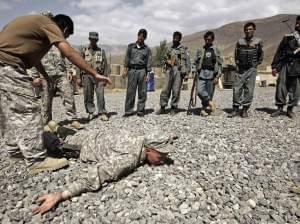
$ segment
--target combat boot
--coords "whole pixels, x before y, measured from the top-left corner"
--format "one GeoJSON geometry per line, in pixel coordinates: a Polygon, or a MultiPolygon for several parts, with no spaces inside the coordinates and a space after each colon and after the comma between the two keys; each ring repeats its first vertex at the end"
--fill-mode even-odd
{"type": "Polygon", "coordinates": [[[242,109],[241,117],[244,118],[248,118],[249,117],[248,112],[249,107],[245,107],[245,105],[242,109]]]}
{"type": "Polygon", "coordinates": [[[277,110],[271,114],[271,117],[277,117],[283,114],[283,106],[278,106],[277,110]]]}
{"type": "Polygon", "coordinates": [[[235,117],[239,115],[239,107],[237,106],[233,106],[233,110],[232,111],[228,116],[230,118],[231,118],[235,117]]]}
{"type": "Polygon", "coordinates": [[[209,115],[205,110],[206,109],[201,109],[200,114],[201,116],[206,117],[209,115]]]}
{"type": "Polygon", "coordinates": [[[154,113],[157,115],[164,114],[166,113],[165,108],[166,107],[162,107],[154,113]]]}
{"type": "Polygon", "coordinates": [[[178,111],[179,110],[175,107],[171,107],[170,114],[172,116],[176,115],[178,111]]]}
{"type": "Polygon", "coordinates": [[[288,107],[287,110],[287,116],[292,119],[295,119],[296,117],[295,113],[293,111],[293,107],[288,107]]]}
{"type": "Polygon", "coordinates": [[[64,158],[59,159],[48,157],[47,157],[44,161],[33,164],[28,170],[29,170],[29,174],[35,174],[46,171],[54,171],[65,167],[69,165],[68,160],[67,160],[64,158]]]}
{"type": "Polygon", "coordinates": [[[104,113],[100,115],[100,120],[104,121],[108,121],[109,120],[109,116],[108,118],[107,114],[104,113]]]}
{"type": "Polygon", "coordinates": [[[82,129],[85,127],[78,121],[73,121],[70,125],[70,127],[74,128],[78,130],[82,129]]]}
{"type": "Polygon", "coordinates": [[[144,111],[138,111],[137,114],[137,116],[142,117],[144,117],[144,113],[145,115],[144,111]]]}

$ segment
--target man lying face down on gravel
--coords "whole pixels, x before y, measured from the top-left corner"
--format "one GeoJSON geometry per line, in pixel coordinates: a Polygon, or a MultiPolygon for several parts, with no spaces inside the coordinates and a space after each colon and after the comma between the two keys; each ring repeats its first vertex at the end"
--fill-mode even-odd
{"type": "Polygon", "coordinates": [[[176,139],[175,135],[167,135],[161,131],[157,130],[152,132],[144,136],[139,136],[132,132],[123,130],[118,133],[108,130],[104,132],[98,131],[78,133],[67,140],[73,144],[77,144],[82,146],[80,155],[80,159],[91,164],[91,165],[86,172],[81,174],[77,181],[74,182],[65,187],[62,192],[55,192],[41,196],[37,201],[42,204],[32,210],[34,214],[42,214],[48,211],[60,202],[71,198],[85,192],[100,190],[102,184],[118,180],[132,172],[139,166],[147,163],[151,165],[157,165],[170,164],[174,161],[167,157],[168,153],[174,148],[172,144],[174,139],[176,139]],[[83,133],[87,136],[82,136],[83,133]]]}

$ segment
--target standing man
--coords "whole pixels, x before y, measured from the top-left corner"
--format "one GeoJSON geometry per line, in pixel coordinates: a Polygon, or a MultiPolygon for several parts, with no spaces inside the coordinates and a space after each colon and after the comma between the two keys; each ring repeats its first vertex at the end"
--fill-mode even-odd
{"type": "Polygon", "coordinates": [[[233,85],[233,110],[229,116],[230,117],[234,117],[239,115],[239,107],[242,106],[242,110],[241,117],[244,118],[248,117],[248,111],[250,107],[253,100],[253,95],[255,86],[257,71],[257,66],[262,63],[263,57],[263,44],[261,38],[254,37],[254,33],[256,29],[256,25],[252,22],[249,22],[244,25],[244,29],[245,37],[238,40],[235,50],[235,60],[237,71],[235,75],[235,79],[233,85]]]}
{"type": "MultiPolygon", "coordinates": [[[[96,92],[97,104],[98,110],[98,114],[102,121],[108,121],[109,119],[107,115],[107,112],[105,108],[105,104],[104,91],[105,83],[96,81],[94,77],[83,71],[81,74],[82,75],[81,79],[83,84],[84,92],[84,103],[86,111],[89,115],[88,116],[89,121],[93,118],[93,114],[96,110],[94,102],[94,92],[96,92]]],[[[107,77],[109,72],[105,51],[101,48],[96,45],[99,39],[97,32],[89,32],[89,39],[90,43],[88,47],[84,47],[79,51],[88,64],[100,74],[107,77]]]]}
{"type": "MultiPolygon", "coordinates": [[[[53,98],[57,90],[60,93],[64,107],[65,107],[67,118],[69,121],[73,121],[77,120],[76,112],[74,95],[74,91],[71,82],[73,77],[69,74],[67,74],[66,61],[64,57],[59,50],[54,45],[43,58],[41,61],[49,78],[47,79],[42,79],[43,84],[42,85],[43,90],[42,93],[42,115],[43,123],[46,124],[52,119],[52,108],[53,98]]],[[[33,69],[32,72],[33,77],[39,77],[41,76],[36,69],[33,69]]]]}
{"type": "Polygon", "coordinates": [[[300,92],[300,14],[296,19],[295,31],[293,33],[285,35],[282,40],[274,56],[272,64],[272,75],[275,76],[279,73],[277,80],[276,90],[275,97],[275,103],[278,108],[271,116],[274,117],[280,116],[283,112],[283,108],[286,103],[286,98],[289,94],[289,99],[288,104],[287,111],[286,115],[291,119],[295,118],[295,114],[293,111],[293,107],[296,106],[299,100],[300,92]]]}
{"type": "Polygon", "coordinates": [[[138,37],[136,42],[129,44],[126,53],[125,57],[123,77],[128,76],[126,97],[125,106],[125,112],[124,116],[126,117],[130,116],[134,114],[134,107],[135,103],[136,89],[138,89],[137,115],[142,117],[145,113],[145,105],[147,97],[147,75],[151,70],[151,51],[149,47],[144,43],[147,37],[147,31],[144,29],[140,29],[138,32],[138,37]]]}
{"type": "Polygon", "coordinates": [[[187,48],[181,45],[182,34],[177,31],[173,33],[173,43],[171,47],[169,47],[164,58],[163,63],[165,67],[165,72],[166,76],[165,83],[160,96],[160,109],[156,113],[157,115],[165,113],[165,108],[168,104],[169,99],[172,93],[171,104],[171,112],[170,110],[171,115],[175,115],[177,113],[180,96],[181,87],[183,79],[186,78],[190,71],[191,67],[190,62],[190,58],[188,53],[187,48]]]}
{"type": "Polygon", "coordinates": [[[68,58],[71,62],[92,75],[99,81],[111,83],[108,78],[100,75],[87,64],[82,58],[69,44],[66,40],[69,35],[73,34],[73,22],[70,17],[63,15],[57,15],[52,18],[41,15],[28,15],[19,17],[7,24],[0,33],[0,131],[2,143],[1,149],[7,151],[12,157],[17,156],[23,156],[30,173],[37,173],[43,171],[50,171],[59,169],[68,165],[67,159],[60,159],[46,158],[46,151],[43,147],[42,140],[42,132],[43,128],[40,104],[35,96],[33,86],[37,86],[41,85],[41,79],[33,79],[26,73],[26,69],[34,67],[41,73],[46,80],[49,78],[40,61],[54,44],[64,56],[68,58]]]}
{"type": "Polygon", "coordinates": [[[215,37],[214,33],[211,31],[205,32],[204,38],[205,44],[202,49],[198,49],[196,53],[195,62],[198,77],[197,86],[197,93],[202,102],[203,107],[201,111],[201,116],[208,116],[210,112],[214,112],[216,109],[216,107],[212,100],[214,95],[215,85],[218,84],[218,81],[222,73],[222,59],[221,54],[218,48],[213,44],[215,37]]]}

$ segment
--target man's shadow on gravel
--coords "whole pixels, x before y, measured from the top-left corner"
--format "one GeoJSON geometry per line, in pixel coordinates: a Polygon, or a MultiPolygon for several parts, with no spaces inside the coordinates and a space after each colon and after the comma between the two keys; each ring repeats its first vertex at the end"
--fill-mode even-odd
{"type": "Polygon", "coordinates": [[[196,108],[191,108],[188,112],[186,109],[187,115],[199,115],[201,111],[201,107],[194,107],[196,108]]]}
{"type": "Polygon", "coordinates": [[[151,114],[155,111],[154,110],[153,108],[148,108],[150,109],[145,109],[145,115],[151,114]]]}
{"type": "Polygon", "coordinates": [[[275,112],[277,110],[273,108],[263,107],[261,108],[255,108],[255,110],[260,112],[264,112],[268,114],[271,114],[275,112]]]}

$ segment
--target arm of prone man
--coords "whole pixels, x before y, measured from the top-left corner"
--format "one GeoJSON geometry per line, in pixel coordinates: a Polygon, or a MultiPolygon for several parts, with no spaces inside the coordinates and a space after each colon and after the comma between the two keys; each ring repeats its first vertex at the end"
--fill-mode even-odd
{"type": "Polygon", "coordinates": [[[130,155],[126,154],[123,159],[118,160],[114,163],[105,165],[104,164],[96,165],[89,167],[88,172],[82,173],[78,180],[66,187],[63,191],[59,192],[55,192],[41,196],[37,201],[42,204],[32,210],[34,214],[43,214],[55,207],[59,203],[63,201],[67,200],[82,193],[87,192],[96,191],[100,189],[104,183],[116,181],[134,171],[139,161],[139,157],[136,155],[130,155]]]}

